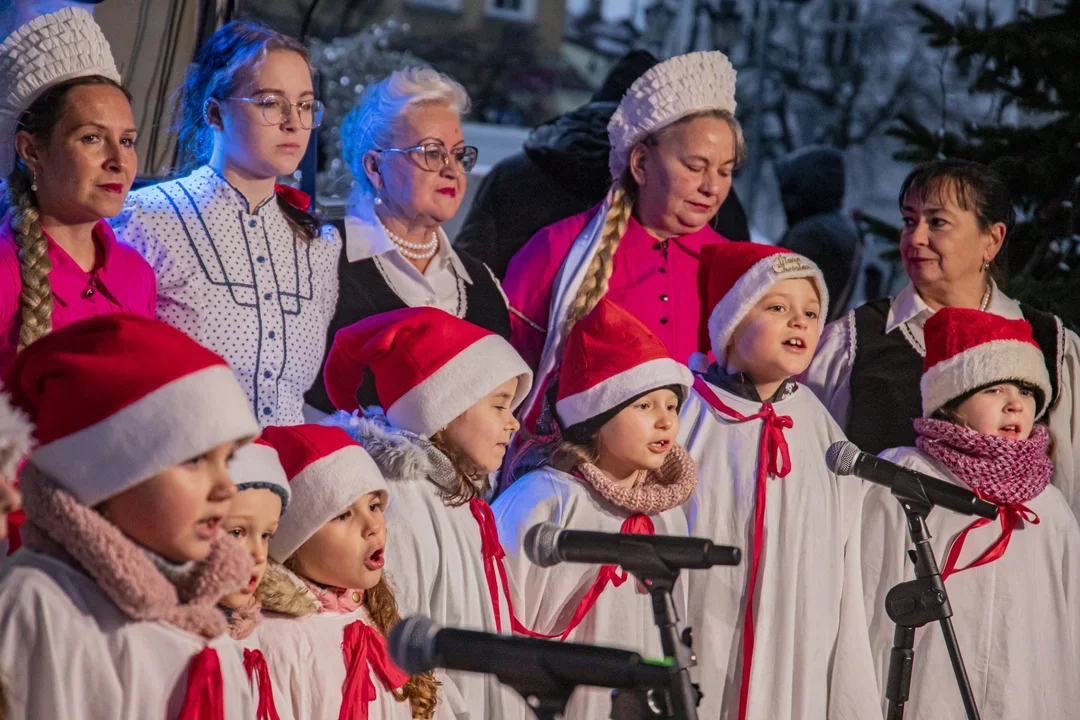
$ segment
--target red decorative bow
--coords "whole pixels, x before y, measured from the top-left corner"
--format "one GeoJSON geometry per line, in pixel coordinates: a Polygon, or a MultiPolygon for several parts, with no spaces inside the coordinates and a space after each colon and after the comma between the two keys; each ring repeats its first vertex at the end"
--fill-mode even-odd
{"type": "Polygon", "coordinates": [[[377,698],[377,691],[371,676],[373,672],[388,689],[399,689],[409,681],[409,675],[396,666],[389,658],[385,638],[374,628],[358,620],[345,627],[342,647],[347,673],[338,720],[367,720],[369,704],[377,698]]]}
{"type": "Polygon", "coordinates": [[[791,416],[778,416],[772,404],[763,402],[760,411],[750,416],[744,416],[722,402],[699,374],[695,379],[694,389],[717,411],[739,422],[747,422],[759,419],[763,420],[763,429],[759,447],[757,470],[751,561],[748,579],[747,601],[744,612],[743,649],[743,662],[740,692],[739,720],[745,720],[754,646],[754,627],[753,604],[761,552],[760,540],[763,535],[767,492],[766,480],[770,474],[780,478],[786,477],[792,471],[789,449],[783,430],[794,428],[791,416]]]}
{"type": "Polygon", "coordinates": [[[259,650],[244,648],[244,666],[248,679],[257,689],[259,694],[257,712],[257,720],[280,720],[274,701],[271,681],[264,655],[259,650]]]}
{"type": "Polygon", "coordinates": [[[219,658],[216,650],[207,646],[192,658],[188,666],[187,679],[184,701],[176,720],[224,720],[223,682],[219,658]]]}
{"type": "Polygon", "coordinates": [[[973,561],[964,567],[958,568],[957,564],[960,554],[968,535],[971,531],[992,523],[990,519],[980,518],[969,525],[957,535],[949,551],[944,569],[941,574],[943,582],[951,575],[995,561],[1003,556],[1009,544],[1013,532],[1021,518],[1026,522],[1036,525],[1041,522],[1039,516],[1033,511],[1021,503],[999,505],[999,517],[1002,531],[997,540],[973,561]]]}
{"type": "Polygon", "coordinates": [[[275,193],[283,200],[290,205],[304,212],[309,212],[312,203],[310,195],[296,188],[289,186],[275,183],[274,188],[275,193]]]}

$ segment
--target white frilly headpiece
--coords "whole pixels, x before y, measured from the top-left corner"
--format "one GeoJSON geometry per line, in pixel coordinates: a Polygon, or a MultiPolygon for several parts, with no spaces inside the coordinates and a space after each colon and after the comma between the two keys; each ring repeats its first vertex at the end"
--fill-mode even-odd
{"type": "Polygon", "coordinates": [[[717,51],[702,51],[674,57],[651,68],[635,81],[622,99],[608,126],[611,147],[609,163],[612,178],[617,181],[628,166],[631,148],[641,140],[691,114],[711,110],[726,110],[734,114],[736,107],[735,94],[736,72],[726,55],[717,51]]]}
{"type": "Polygon", "coordinates": [[[69,7],[36,18],[17,29],[0,44],[0,177],[5,177],[14,169],[16,156],[14,141],[18,120],[34,101],[50,86],[79,77],[99,75],[121,83],[108,42],[90,14],[82,8],[69,7]]]}

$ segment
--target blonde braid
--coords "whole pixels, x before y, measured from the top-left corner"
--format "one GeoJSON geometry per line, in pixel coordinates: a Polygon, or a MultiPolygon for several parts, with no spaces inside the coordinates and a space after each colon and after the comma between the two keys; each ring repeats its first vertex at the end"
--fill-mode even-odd
{"type": "MultiPolygon", "coordinates": [[[[411,675],[409,681],[399,690],[394,691],[395,697],[400,701],[408,700],[414,718],[429,720],[434,717],[437,701],[437,689],[440,685],[432,671],[423,674],[411,675]]],[[[401,619],[393,591],[384,576],[376,586],[364,592],[364,602],[375,628],[386,637],[390,631],[401,619]]]]}
{"type": "Polygon", "coordinates": [[[621,182],[614,192],[610,208],[607,213],[598,248],[586,271],[585,277],[569,310],[567,322],[567,331],[579,320],[590,312],[607,293],[609,281],[613,271],[613,259],[622,237],[625,233],[633,208],[633,200],[621,182]]]}
{"type": "Polygon", "coordinates": [[[48,240],[43,230],[35,196],[25,171],[17,168],[8,178],[9,203],[12,209],[11,222],[19,257],[22,288],[19,299],[21,308],[21,324],[18,350],[22,349],[52,330],[53,295],[48,274],[53,269],[48,253],[48,240]]]}

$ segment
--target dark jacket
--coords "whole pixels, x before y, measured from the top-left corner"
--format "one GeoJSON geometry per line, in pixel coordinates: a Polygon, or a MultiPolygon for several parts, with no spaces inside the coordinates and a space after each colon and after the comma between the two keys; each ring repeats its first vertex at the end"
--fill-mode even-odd
{"type": "Polygon", "coordinates": [[[855,224],[842,210],[845,188],[843,155],[838,150],[824,147],[808,147],[794,153],[779,161],[776,170],[780,187],[780,192],[789,228],[777,244],[813,259],[823,273],[830,297],[829,321],[834,320],[844,314],[853,287],[859,248],[859,236],[855,224]]]}
{"type": "MultiPolygon", "coordinates": [[[[504,276],[510,259],[539,230],[563,219],[589,210],[603,199],[611,185],[608,157],[610,148],[606,126],[619,103],[598,101],[587,104],[538,127],[527,137],[523,152],[508,156],[494,165],[482,182],[454,245],[486,263],[501,280],[504,276]]],[[[744,211],[733,189],[711,225],[716,231],[729,240],[748,241],[750,233],[744,211]]]]}

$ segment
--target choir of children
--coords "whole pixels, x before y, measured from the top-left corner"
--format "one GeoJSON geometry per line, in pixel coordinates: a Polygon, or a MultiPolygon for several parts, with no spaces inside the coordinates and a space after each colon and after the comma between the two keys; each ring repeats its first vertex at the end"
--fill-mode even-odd
{"type": "MultiPolygon", "coordinates": [[[[296,159],[242,168],[263,146],[224,142],[249,126],[304,138],[321,120],[303,48],[263,29],[232,25],[221,31],[191,76],[213,79],[190,114],[208,165],[182,180],[135,198],[160,278],[184,289],[195,267],[235,305],[199,314],[165,292],[163,316],[195,333],[207,327],[239,368],[166,323],[123,311],[49,324],[12,345],[0,406],[0,518],[24,503],[23,547],[0,566],[0,718],[332,719],[512,720],[528,716],[527,703],[493,677],[454,671],[408,675],[390,660],[386,637],[402,615],[424,614],[445,626],[622,647],[653,657],[663,654],[647,590],[616,565],[562,564],[542,569],[526,559],[525,536],[539,522],[573,530],[703,537],[745,550],[742,566],[685,572],[674,588],[676,611],[694,631],[702,719],[855,720],[881,718],[893,631],[883,606],[890,587],[912,577],[902,509],[886,490],[828,470],[824,451],[845,436],[816,397],[795,381],[813,358],[830,302],[820,270],[801,255],[761,244],[709,244],[701,252],[702,337],[694,375],[639,318],[607,297],[569,326],[555,378],[542,390],[540,420],[514,459],[506,456],[534,375],[505,339],[435,307],[408,308],[371,316],[337,333],[323,369],[327,393],[339,412],[321,425],[275,426],[269,398],[285,383],[278,410],[298,422],[299,398],[322,344],[286,362],[284,329],[319,337],[334,295],[325,259],[338,237],[319,241],[317,223],[271,187],[273,178],[296,159]],[[188,230],[228,221],[248,263],[251,238],[261,234],[272,263],[209,271],[198,259],[218,246],[188,230]],[[279,314],[280,342],[239,347],[248,326],[217,327],[237,312],[264,307],[249,291],[266,283],[279,314]],[[288,292],[260,274],[284,256],[312,287],[288,292]],[[360,408],[356,395],[370,372],[381,406],[360,408]],[[497,472],[505,475],[502,495],[488,506],[497,472]],[[166,217],[183,232],[157,238],[166,217]],[[249,201],[278,199],[260,213],[249,201]]],[[[937,510],[927,519],[983,718],[1073,718],[1080,703],[1080,527],[1061,493],[1049,485],[1055,453],[1045,422],[1053,384],[1029,323],[976,311],[945,308],[928,319],[917,447],[888,450],[885,458],[973,491],[1000,507],[998,523],[937,510]]],[[[944,646],[935,631],[917,632],[909,717],[963,718],[944,646]]],[[[18,234],[37,186],[28,134],[21,147],[14,227],[18,234]]],[[[612,709],[606,689],[582,689],[570,700],[568,719],[603,720],[612,709]]],[[[73,38],[42,46],[46,67],[93,63],[100,46],[80,61],[73,38]]],[[[65,10],[29,28],[47,33],[86,26],[86,17],[65,10]]],[[[42,87],[31,92],[0,108],[0,122],[20,118],[42,87]]],[[[23,323],[52,311],[23,292],[23,323]]],[[[46,74],[47,83],[96,74],[76,67],[73,75],[46,74]]],[[[118,92],[111,70],[97,86],[118,92]]]]}

